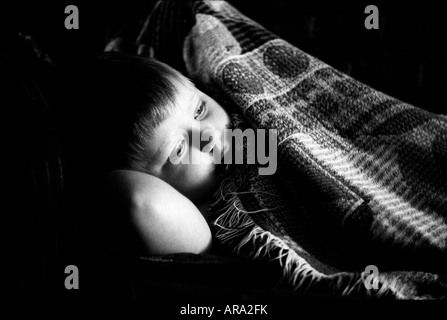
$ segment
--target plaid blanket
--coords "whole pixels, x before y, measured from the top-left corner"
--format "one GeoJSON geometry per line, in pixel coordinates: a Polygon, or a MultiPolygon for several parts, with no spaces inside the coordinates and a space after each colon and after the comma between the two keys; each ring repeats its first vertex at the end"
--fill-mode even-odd
{"type": "Polygon", "coordinates": [[[238,128],[276,129],[278,136],[278,169],[275,175],[258,175],[258,165],[231,165],[210,211],[215,236],[225,248],[238,254],[255,259],[265,259],[282,267],[284,280],[281,285],[305,292],[361,297],[386,297],[402,299],[443,298],[447,297],[446,258],[447,232],[447,118],[426,111],[398,100],[357,81],[283,40],[239,12],[225,1],[161,1],[153,10],[137,40],[141,53],[157,58],[186,73],[202,87],[219,92],[222,103],[237,110],[233,123],[238,128]]]}

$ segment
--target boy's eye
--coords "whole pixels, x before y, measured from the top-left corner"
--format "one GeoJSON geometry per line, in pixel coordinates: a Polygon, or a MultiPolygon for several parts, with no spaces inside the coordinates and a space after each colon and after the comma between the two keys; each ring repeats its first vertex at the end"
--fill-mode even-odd
{"type": "Polygon", "coordinates": [[[183,139],[182,142],[176,147],[175,152],[176,156],[179,158],[181,157],[184,152],[185,148],[185,142],[183,139]]]}
{"type": "Polygon", "coordinates": [[[206,109],[206,102],[204,101],[202,101],[198,108],[197,108],[195,113],[194,118],[195,119],[202,117],[205,113],[206,109]]]}

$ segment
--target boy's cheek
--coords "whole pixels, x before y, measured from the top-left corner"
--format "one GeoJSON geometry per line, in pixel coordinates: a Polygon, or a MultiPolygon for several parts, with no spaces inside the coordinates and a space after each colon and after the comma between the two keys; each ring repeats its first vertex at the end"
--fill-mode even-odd
{"type": "Polygon", "coordinates": [[[206,165],[200,164],[202,165],[185,165],[183,164],[181,169],[178,173],[177,177],[172,182],[178,184],[179,188],[186,192],[203,192],[203,191],[214,186],[216,178],[214,172],[215,164],[206,165]]]}
{"type": "Polygon", "coordinates": [[[215,99],[210,98],[212,102],[214,105],[215,112],[217,113],[217,117],[219,120],[223,122],[223,126],[225,127],[229,127],[231,124],[231,119],[227,111],[218,103],[214,100],[215,99]]]}
{"type": "Polygon", "coordinates": [[[181,171],[179,176],[186,184],[191,185],[197,185],[204,184],[209,179],[212,174],[213,170],[213,164],[189,164],[187,165],[182,165],[183,167],[181,171]]]}
{"type": "Polygon", "coordinates": [[[229,128],[231,125],[231,120],[230,116],[227,112],[226,110],[221,107],[220,108],[220,119],[222,119],[224,127],[227,128],[229,128]]]}
{"type": "Polygon", "coordinates": [[[214,152],[219,152],[220,148],[215,148],[216,142],[211,141],[209,142],[205,142],[203,146],[193,146],[185,157],[185,162],[184,160],[183,165],[192,165],[192,167],[187,167],[186,171],[187,170],[196,171],[212,171],[212,167],[214,163],[214,152]]]}

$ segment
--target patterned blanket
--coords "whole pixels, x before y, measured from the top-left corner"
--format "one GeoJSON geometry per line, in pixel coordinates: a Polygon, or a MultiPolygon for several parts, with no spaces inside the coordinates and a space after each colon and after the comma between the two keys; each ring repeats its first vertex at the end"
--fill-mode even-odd
{"type": "Polygon", "coordinates": [[[220,89],[221,103],[239,111],[233,121],[236,128],[277,129],[278,171],[273,175],[258,175],[258,165],[232,165],[216,197],[216,201],[210,210],[215,236],[225,248],[241,255],[255,259],[265,259],[282,267],[284,280],[281,285],[305,292],[361,297],[386,297],[402,299],[443,298],[447,296],[446,258],[447,230],[447,118],[426,111],[398,100],[357,81],[281,39],[239,12],[225,1],[163,1],[158,3],[148,19],[137,41],[142,53],[159,59],[186,73],[201,86],[210,90],[220,89]]]}

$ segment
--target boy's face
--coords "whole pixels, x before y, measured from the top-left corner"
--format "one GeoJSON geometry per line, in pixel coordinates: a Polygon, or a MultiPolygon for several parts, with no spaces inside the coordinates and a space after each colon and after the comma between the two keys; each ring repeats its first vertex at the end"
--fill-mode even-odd
{"type": "Polygon", "coordinates": [[[170,116],[155,129],[155,133],[149,144],[150,173],[168,183],[192,201],[197,202],[208,196],[218,188],[221,178],[218,172],[219,165],[214,164],[213,160],[227,152],[230,145],[229,141],[224,141],[224,129],[230,128],[230,118],[224,109],[214,100],[199,90],[190,82],[185,79],[176,85],[178,92],[175,105],[170,116]]]}

